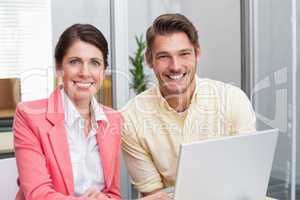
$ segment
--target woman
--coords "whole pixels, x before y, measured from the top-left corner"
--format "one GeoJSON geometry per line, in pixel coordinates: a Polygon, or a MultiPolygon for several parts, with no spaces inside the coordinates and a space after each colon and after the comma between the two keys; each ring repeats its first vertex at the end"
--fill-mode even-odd
{"type": "Polygon", "coordinates": [[[17,200],[94,200],[121,199],[120,195],[119,178],[120,134],[122,123],[120,114],[108,108],[98,104],[94,96],[103,82],[105,69],[107,67],[108,47],[107,42],[102,33],[91,25],[75,24],[64,31],[59,40],[55,50],[56,71],[63,84],[52,93],[49,98],[30,102],[21,103],[17,108],[13,124],[15,152],[19,176],[19,190],[16,197],[17,200]]]}

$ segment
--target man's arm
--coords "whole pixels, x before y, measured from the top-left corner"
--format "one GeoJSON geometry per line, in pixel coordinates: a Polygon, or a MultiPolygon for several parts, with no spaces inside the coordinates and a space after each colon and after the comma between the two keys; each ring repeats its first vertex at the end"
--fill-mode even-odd
{"type": "Polygon", "coordinates": [[[144,194],[143,193],[144,197],[139,199],[137,200],[171,200],[172,198],[172,194],[168,194],[164,192],[159,189],[158,189],[154,191],[149,193],[144,194]]]}
{"type": "Polygon", "coordinates": [[[151,192],[146,193],[142,193],[143,198],[144,197],[147,196],[152,195],[160,191],[161,191],[161,189],[157,189],[151,192]]]}
{"type": "Polygon", "coordinates": [[[157,190],[163,188],[163,185],[161,177],[153,162],[151,153],[141,144],[142,136],[140,132],[140,136],[136,130],[138,130],[134,124],[135,123],[129,123],[129,118],[124,116],[124,122],[122,134],[122,149],[125,162],[130,176],[132,180],[132,182],[139,192],[147,194],[157,190]]]}
{"type": "Polygon", "coordinates": [[[247,96],[246,95],[241,89],[234,86],[229,86],[227,93],[226,103],[229,110],[228,114],[227,119],[230,119],[231,123],[231,126],[229,132],[240,133],[248,132],[257,130],[256,129],[256,116],[251,103],[247,96]]]}

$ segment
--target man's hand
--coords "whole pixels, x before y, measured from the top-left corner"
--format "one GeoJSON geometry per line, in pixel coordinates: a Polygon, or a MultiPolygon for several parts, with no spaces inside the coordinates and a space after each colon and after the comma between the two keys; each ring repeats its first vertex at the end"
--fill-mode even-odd
{"type": "Polygon", "coordinates": [[[151,194],[139,199],[140,200],[172,200],[172,199],[169,194],[166,193],[161,191],[159,191],[153,194],[151,194]]]}

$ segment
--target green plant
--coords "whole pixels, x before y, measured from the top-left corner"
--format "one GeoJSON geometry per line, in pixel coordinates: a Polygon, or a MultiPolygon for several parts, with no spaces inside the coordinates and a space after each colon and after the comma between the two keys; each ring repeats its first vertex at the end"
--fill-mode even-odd
{"type": "Polygon", "coordinates": [[[147,89],[148,80],[148,76],[145,75],[144,70],[144,52],[146,47],[146,43],[143,39],[143,35],[138,36],[140,37],[136,36],[135,35],[135,39],[137,44],[137,50],[134,57],[130,56],[129,57],[130,61],[134,68],[129,70],[132,76],[132,82],[130,85],[131,88],[134,89],[135,93],[138,94],[142,92],[147,89]]]}

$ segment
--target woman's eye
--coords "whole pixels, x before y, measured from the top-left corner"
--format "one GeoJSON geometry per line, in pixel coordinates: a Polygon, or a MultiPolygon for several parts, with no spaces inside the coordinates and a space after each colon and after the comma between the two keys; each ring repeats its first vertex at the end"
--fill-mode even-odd
{"type": "Polygon", "coordinates": [[[95,66],[100,66],[100,63],[97,61],[92,61],[92,64],[95,66]]]}
{"type": "Polygon", "coordinates": [[[80,62],[77,60],[70,60],[70,64],[75,65],[75,64],[79,64],[80,62]]]}

